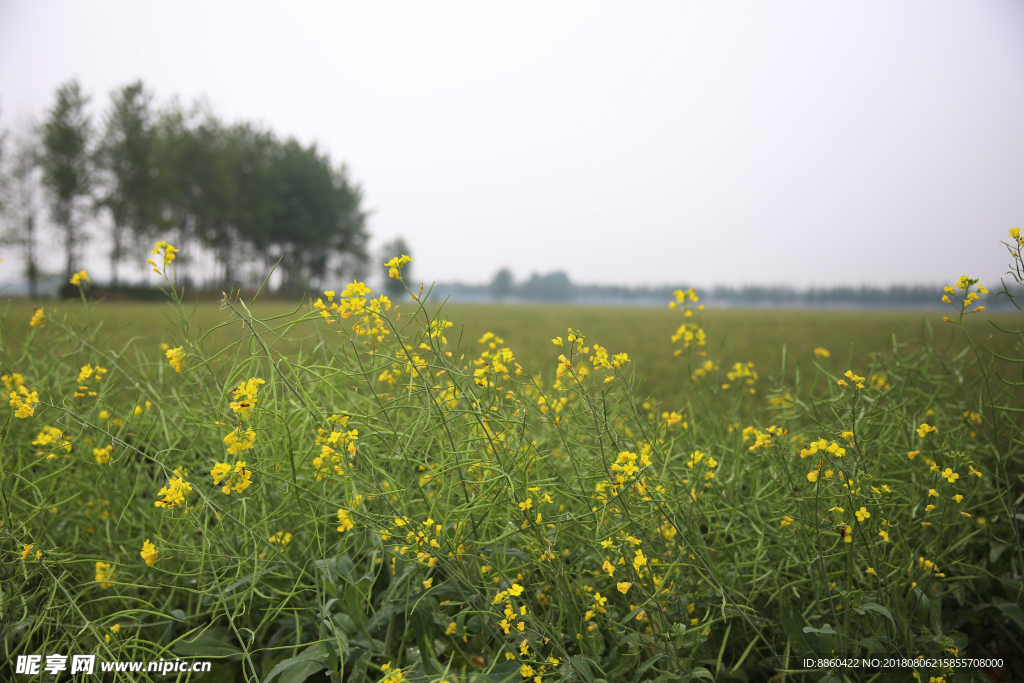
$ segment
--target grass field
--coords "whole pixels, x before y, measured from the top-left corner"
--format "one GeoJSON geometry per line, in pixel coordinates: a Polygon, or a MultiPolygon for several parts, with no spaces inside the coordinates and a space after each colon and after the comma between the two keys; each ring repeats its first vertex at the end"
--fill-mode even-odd
{"type": "MultiPolygon", "coordinates": [[[[941,311],[773,310],[726,310],[703,311],[702,325],[708,334],[707,350],[726,367],[738,362],[753,362],[762,379],[779,376],[785,348],[788,380],[793,380],[795,368],[810,369],[812,359],[837,376],[850,368],[865,368],[870,354],[908,341],[930,339],[939,348],[957,344],[954,328],[943,323],[941,311]],[[829,359],[815,358],[813,349],[824,346],[832,355],[829,359]]],[[[453,344],[461,338],[464,346],[489,331],[504,339],[526,370],[551,370],[558,353],[549,340],[566,334],[566,321],[612,353],[628,352],[645,393],[653,394],[665,407],[674,408],[684,400],[685,360],[671,355],[675,347],[669,339],[683,319],[668,308],[518,305],[457,304],[444,307],[453,326],[448,335],[453,344]]],[[[102,322],[101,337],[109,336],[109,348],[123,349],[131,345],[149,349],[172,340],[171,323],[177,324],[175,308],[162,303],[99,303],[92,307],[93,322],[102,322]]],[[[290,357],[311,351],[320,343],[323,331],[308,322],[268,338],[277,352],[290,357]]],[[[195,339],[229,319],[229,314],[214,303],[199,303],[188,309],[195,339]]],[[[18,342],[27,331],[34,305],[27,301],[10,301],[4,330],[9,342],[18,342]]],[[[282,326],[310,309],[299,304],[255,304],[253,314],[260,318],[276,317],[282,326]]],[[[977,341],[993,332],[993,323],[1005,328],[1015,326],[1012,314],[967,318],[966,327],[977,341]]],[[[85,324],[81,302],[40,302],[48,315],[65,316],[74,325],[85,324]]],[[[237,330],[219,329],[208,338],[211,352],[237,337],[237,330]]],[[[997,352],[1010,356],[1009,336],[996,335],[997,352]]],[[[398,310],[415,309],[402,304],[398,310]]]]}
{"type": "MultiPolygon", "coordinates": [[[[773,681],[852,680],[830,664],[793,670],[805,657],[924,656],[901,665],[899,681],[1022,680],[1024,668],[990,662],[1024,653],[1017,633],[1024,630],[1024,547],[1017,519],[1023,446],[1019,316],[974,315],[983,286],[964,277],[946,291],[954,321],[937,312],[700,311],[692,295],[677,294],[683,315],[668,309],[460,305],[443,311],[375,298],[358,282],[309,306],[218,304],[43,303],[10,302],[0,321],[0,372],[9,399],[0,441],[0,674],[5,681],[56,653],[93,653],[101,664],[211,661],[213,667],[181,681],[288,683],[579,683],[710,680],[773,681]],[[965,674],[935,659],[966,655],[981,663],[965,674]]],[[[107,681],[163,680],[114,675],[107,681]]]]}

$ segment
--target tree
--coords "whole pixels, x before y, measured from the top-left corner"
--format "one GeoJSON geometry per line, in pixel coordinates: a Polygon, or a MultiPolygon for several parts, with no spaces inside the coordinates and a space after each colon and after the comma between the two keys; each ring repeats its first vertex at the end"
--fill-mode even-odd
{"type": "Polygon", "coordinates": [[[203,163],[202,151],[194,134],[195,119],[201,114],[199,106],[186,110],[176,99],[158,113],[154,126],[154,141],[157,172],[154,183],[154,189],[159,220],[158,227],[175,231],[173,240],[179,251],[175,265],[184,285],[191,284],[189,270],[194,257],[193,249],[197,236],[197,219],[199,200],[202,190],[196,178],[203,163]]]}
{"type": "Polygon", "coordinates": [[[514,278],[511,270],[507,268],[503,268],[494,275],[489,286],[490,293],[500,302],[512,294],[514,286],[514,278]]]}
{"type": "Polygon", "coordinates": [[[111,107],[106,116],[104,133],[97,150],[96,159],[97,169],[103,172],[104,193],[97,204],[110,211],[112,219],[112,246],[110,257],[113,287],[119,284],[118,265],[125,256],[129,235],[137,243],[157,219],[156,175],[160,174],[156,162],[156,140],[153,126],[151,108],[152,95],[146,91],[140,80],[111,93],[111,107]]]}
{"type": "Polygon", "coordinates": [[[574,292],[574,287],[566,274],[560,270],[543,276],[534,273],[529,280],[520,285],[519,289],[525,298],[541,301],[554,302],[562,302],[571,299],[574,292]]]}
{"type": "Polygon", "coordinates": [[[4,173],[5,180],[1,199],[8,219],[8,230],[3,234],[2,242],[21,249],[24,265],[23,272],[27,280],[29,296],[34,299],[38,297],[38,282],[41,274],[38,263],[38,245],[39,233],[37,219],[38,208],[37,201],[37,191],[39,184],[38,152],[35,143],[32,139],[23,137],[17,140],[13,157],[7,161],[8,172],[4,173]]]}
{"type": "Polygon", "coordinates": [[[344,266],[365,257],[365,213],[360,209],[361,191],[349,182],[345,167],[333,168],[329,156],[318,153],[315,144],[305,148],[292,138],[280,146],[272,168],[277,200],[271,214],[268,255],[273,262],[281,258],[282,288],[301,292],[314,282],[322,283],[332,259],[341,257],[344,266]],[[344,263],[346,254],[352,257],[344,263]]]}
{"type": "MultiPolygon", "coordinates": [[[[412,257],[411,251],[403,238],[398,237],[382,245],[379,257],[380,263],[384,264],[393,258],[405,255],[412,257]]],[[[389,277],[389,268],[381,265],[384,278],[384,290],[392,297],[396,297],[405,292],[405,288],[400,281],[389,277]]],[[[407,282],[411,282],[412,264],[406,264],[402,271],[403,279],[407,282]]]]}
{"type": "Polygon", "coordinates": [[[83,94],[77,80],[72,80],[57,88],[55,105],[49,111],[42,128],[42,152],[40,156],[43,184],[48,191],[51,217],[61,232],[66,259],[64,278],[69,280],[78,267],[79,249],[86,236],[82,232],[82,213],[84,201],[90,197],[94,179],[89,147],[93,132],[90,118],[84,110],[89,98],[83,94]]]}

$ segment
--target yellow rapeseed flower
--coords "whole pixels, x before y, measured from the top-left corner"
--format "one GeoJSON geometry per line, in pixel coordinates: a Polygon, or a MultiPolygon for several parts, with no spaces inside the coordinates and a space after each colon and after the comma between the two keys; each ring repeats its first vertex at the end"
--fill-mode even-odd
{"type": "Polygon", "coordinates": [[[184,366],[186,355],[182,347],[178,347],[171,349],[166,350],[166,356],[169,360],[169,364],[174,368],[176,372],[180,373],[184,366]]]}
{"type": "Polygon", "coordinates": [[[396,279],[401,279],[401,269],[407,264],[413,260],[411,257],[403,254],[402,256],[393,258],[384,264],[389,268],[389,277],[396,279]]]}
{"type": "Polygon", "coordinates": [[[916,431],[919,437],[924,438],[927,434],[932,433],[938,433],[938,428],[931,426],[926,423],[922,423],[917,429],[916,431]]]}
{"type": "Polygon", "coordinates": [[[80,286],[84,282],[91,281],[85,269],[73,274],[69,282],[73,285],[80,286]]]}
{"type": "Polygon", "coordinates": [[[95,581],[100,583],[100,588],[105,589],[109,588],[112,584],[112,580],[114,575],[114,570],[111,564],[100,561],[95,562],[95,581]]]}
{"type": "Polygon", "coordinates": [[[616,586],[617,590],[622,594],[626,594],[630,588],[632,584],[631,582],[618,582],[616,586]]]}
{"type": "Polygon", "coordinates": [[[251,483],[251,471],[247,469],[245,461],[237,461],[233,468],[225,463],[217,463],[210,473],[213,476],[215,485],[220,485],[221,481],[226,481],[221,491],[226,495],[230,494],[232,490],[240,492],[249,487],[251,483]]]}
{"type": "Polygon", "coordinates": [[[9,405],[16,408],[15,416],[22,419],[34,416],[34,407],[39,401],[37,392],[28,388],[23,385],[19,385],[17,392],[12,391],[9,395],[10,399],[9,405]]]}
{"type": "Polygon", "coordinates": [[[45,320],[44,309],[36,307],[33,316],[30,321],[30,327],[36,327],[41,326],[45,320]]]}
{"type": "Polygon", "coordinates": [[[159,554],[155,545],[148,539],[144,543],[140,555],[147,565],[148,566],[153,566],[159,558],[159,554]]]}
{"type": "Polygon", "coordinates": [[[337,512],[339,523],[337,530],[339,532],[345,532],[354,528],[354,523],[351,518],[348,511],[340,507],[337,512]]]}

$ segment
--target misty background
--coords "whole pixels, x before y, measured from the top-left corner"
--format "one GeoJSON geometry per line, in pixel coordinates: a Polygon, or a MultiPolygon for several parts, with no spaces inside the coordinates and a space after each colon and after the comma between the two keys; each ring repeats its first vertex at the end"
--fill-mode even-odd
{"type": "MultiPolygon", "coordinates": [[[[378,280],[377,258],[400,237],[414,259],[413,277],[465,298],[565,300],[565,282],[573,300],[647,302],[684,283],[727,298],[744,290],[765,300],[811,306],[822,289],[849,292],[850,306],[873,290],[884,301],[893,284],[916,302],[965,273],[995,286],[1008,260],[998,241],[1019,224],[1024,206],[1024,6],[1017,2],[781,3],[519,3],[508,7],[463,3],[178,3],[172,8],[125,2],[65,3],[12,1],[0,4],[0,130],[8,131],[5,157],[38,132],[54,109],[58,89],[75,79],[89,99],[84,109],[100,139],[114,93],[139,80],[152,97],[152,112],[201,111],[189,126],[216,118],[221,131],[247,130],[273,139],[271,159],[290,149],[304,171],[344,186],[358,204],[330,215],[332,235],[342,219],[361,218],[362,238],[336,249],[320,277],[308,263],[297,270],[311,287],[359,274],[378,280]],[[511,289],[502,288],[501,268],[511,274],[511,289]]],[[[113,219],[110,209],[83,211],[80,267],[102,284],[110,280],[113,219]]],[[[286,235],[274,242],[272,210],[258,241],[227,251],[242,260],[231,279],[260,279],[270,261],[297,250],[286,235]]],[[[47,190],[39,191],[40,268],[62,278],[66,265],[47,190]]],[[[191,266],[198,285],[223,279],[215,249],[196,242],[191,266]]],[[[24,280],[18,249],[0,246],[0,282],[24,280]]],[[[119,277],[127,284],[156,283],[144,263],[126,258],[119,277]]],[[[175,237],[162,208],[142,233],[146,244],[175,237]]],[[[232,230],[247,223],[220,207],[216,216],[232,230]]],[[[288,193],[275,183],[279,208],[288,193]]]]}

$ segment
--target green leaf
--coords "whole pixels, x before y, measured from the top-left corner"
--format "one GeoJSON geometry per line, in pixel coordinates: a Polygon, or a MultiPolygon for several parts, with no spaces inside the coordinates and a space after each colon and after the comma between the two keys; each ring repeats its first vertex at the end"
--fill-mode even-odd
{"type": "Polygon", "coordinates": [[[679,679],[680,683],[692,680],[696,678],[705,678],[714,681],[714,676],[706,668],[700,667],[696,667],[690,672],[679,679]]]}
{"type": "Polygon", "coordinates": [[[658,653],[652,658],[646,661],[637,671],[633,679],[633,683],[638,683],[643,674],[651,667],[660,660],[668,656],[664,653],[658,653]]]}
{"type": "Polygon", "coordinates": [[[812,654],[813,650],[802,629],[803,619],[790,604],[784,602],[780,607],[780,619],[787,638],[791,646],[792,652],[798,655],[812,654]]]}
{"type": "Polygon", "coordinates": [[[831,625],[826,623],[820,628],[816,628],[808,626],[803,628],[803,633],[814,633],[830,635],[837,635],[838,633],[831,625]]]}
{"type": "Polygon", "coordinates": [[[886,608],[880,605],[873,603],[865,603],[859,606],[863,610],[875,612],[884,615],[895,627],[895,621],[890,611],[886,608]]]}
{"type": "Polygon", "coordinates": [[[264,680],[264,683],[268,683],[276,677],[280,676],[279,683],[300,683],[326,666],[319,659],[319,655],[309,653],[282,661],[274,667],[264,680]]]}
{"type": "Polygon", "coordinates": [[[1024,632],[1024,609],[1015,603],[998,596],[993,596],[993,605],[1014,621],[1022,632],[1024,632]]]}

